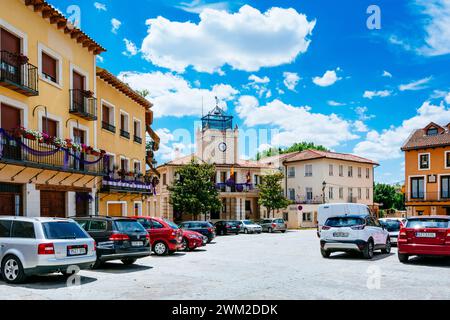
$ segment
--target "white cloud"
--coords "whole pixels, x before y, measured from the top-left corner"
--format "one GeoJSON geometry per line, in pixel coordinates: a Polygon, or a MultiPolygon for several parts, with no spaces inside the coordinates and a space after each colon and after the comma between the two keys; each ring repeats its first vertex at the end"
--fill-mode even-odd
{"type": "Polygon", "coordinates": [[[374,97],[386,97],[390,96],[392,92],[388,90],[384,90],[380,91],[365,91],[363,97],[366,98],[371,99],[374,97]]]}
{"type": "Polygon", "coordinates": [[[353,109],[358,116],[359,120],[364,121],[369,120],[375,117],[374,115],[369,115],[367,114],[368,110],[368,108],[364,106],[359,106],[353,109]]]}
{"type": "Polygon", "coordinates": [[[298,75],[297,73],[289,72],[284,72],[283,74],[284,80],[283,82],[284,84],[289,90],[294,91],[298,83],[301,79],[298,75]]]}
{"type": "Polygon", "coordinates": [[[122,22],[115,18],[112,18],[111,21],[112,28],[111,31],[112,33],[117,34],[117,32],[121,26],[122,24],[122,22]]]}
{"type": "Polygon", "coordinates": [[[156,129],[156,132],[160,138],[160,146],[157,154],[160,159],[165,162],[187,155],[192,153],[194,149],[194,145],[191,141],[190,133],[186,130],[181,130],[177,129],[173,132],[166,128],[156,129]]]}
{"type": "Polygon", "coordinates": [[[266,84],[270,82],[270,79],[266,76],[265,76],[262,78],[257,76],[253,74],[249,76],[248,80],[254,83],[266,84]]]}
{"type": "Polygon", "coordinates": [[[222,2],[205,3],[207,2],[200,0],[193,0],[190,2],[185,2],[181,3],[178,5],[176,7],[187,12],[193,13],[197,13],[198,14],[208,8],[211,9],[228,11],[229,7],[229,3],[224,1],[222,2]]]}
{"type": "Polygon", "coordinates": [[[393,77],[391,73],[385,70],[384,69],[382,76],[385,77],[392,78],[393,77]]]}
{"type": "Polygon", "coordinates": [[[407,84],[403,84],[399,86],[399,90],[402,91],[413,91],[425,89],[428,87],[426,86],[425,85],[432,79],[431,75],[430,77],[424,78],[407,84]]]}
{"type": "Polygon", "coordinates": [[[428,56],[435,56],[449,54],[450,52],[450,0],[416,0],[416,3],[423,9],[422,13],[428,16],[427,23],[425,27],[426,38],[425,39],[425,45],[417,50],[419,53],[428,56]]]}
{"type": "Polygon", "coordinates": [[[106,4],[101,3],[97,2],[94,2],[94,6],[97,10],[102,11],[107,11],[107,9],[106,4]]]}
{"type": "Polygon", "coordinates": [[[215,105],[215,95],[220,101],[220,107],[227,109],[227,102],[233,100],[239,92],[228,84],[217,84],[208,89],[202,89],[192,86],[191,83],[180,76],[168,72],[164,73],[159,71],[150,73],[128,72],[121,72],[118,77],[134,88],[139,90],[146,89],[150,92],[148,99],[154,104],[153,109],[156,117],[172,116],[176,117],[191,116],[199,117],[202,113],[202,104],[203,102],[205,112],[211,110],[215,105]]]}
{"type": "Polygon", "coordinates": [[[309,141],[329,147],[333,147],[354,139],[359,137],[351,132],[352,127],[352,123],[334,114],[328,114],[314,113],[309,106],[293,106],[276,99],[263,106],[259,106],[259,102],[254,96],[241,96],[236,106],[236,111],[240,118],[244,120],[244,124],[248,126],[272,126],[280,130],[272,138],[271,143],[275,145],[287,146],[300,141],[309,141]]]}
{"type": "Polygon", "coordinates": [[[126,49],[127,50],[122,53],[126,56],[130,56],[129,57],[137,55],[139,51],[135,44],[131,41],[125,38],[125,39],[122,40],[125,42],[126,49]]]}
{"type": "Polygon", "coordinates": [[[368,131],[368,127],[367,126],[363,121],[359,120],[358,120],[353,123],[354,127],[357,132],[366,132],[368,131]]]}
{"type": "Polygon", "coordinates": [[[233,69],[249,71],[256,71],[263,67],[277,66],[293,62],[298,55],[307,51],[310,41],[310,36],[315,25],[315,21],[308,21],[304,14],[300,14],[294,9],[271,8],[265,14],[248,5],[244,5],[238,12],[234,13],[207,8],[200,13],[198,23],[188,22],[175,22],[160,16],[154,19],[148,19],[146,23],[149,27],[148,34],[142,44],[141,50],[147,60],[158,66],[163,67],[179,72],[184,72],[187,67],[192,66],[196,71],[212,73],[219,72],[224,65],[230,65],[233,69]]]}
{"type": "Polygon", "coordinates": [[[327,105],[334,106],[343,106],[347,104],[339,102],[333,100],[329,100],[327,103],[329,104],[327,105]]]}
{"type": "Polygon", "coordinates": [[[342,79],[341,77],[338,77],[336,71],[337,71],[341,70],[339,68],[335,71],[336,70],[330,70],[326,71],[324,75],[321,77],[318,76],[313,78],[313,82],[317,85],[322,87],[326,87],[330,86],[334,84],[338,81],[342,79]]]}
{"type": "Polygon", "coordinates": [[[445,100],[445,102],[450,105],[450,92],[446,95],[445,100]]]}
{"type": "Polygon", "coordinates": [[[446,124],[450,122],[450,108],[446,108],[443,104],[437,105],[433,105],[427,101],[417,110],[417,113],[414,117],[404,120],[401,125],[397,127],[393,126],[380,132],[373,130],[369,131],[364,141],[357,144],[354,149],[354,153],[363,156],[376,160],[384,160],[402,158],[402,152],[400,149],[414,130],[422,128],[431,122],[446,124]]]}
{"type": "Polygon", "coordinates": [[[99,63],[103,63],[104,62],[104,58],[102,56],[98,55],[97,54],[96,58],[99,63]]]}

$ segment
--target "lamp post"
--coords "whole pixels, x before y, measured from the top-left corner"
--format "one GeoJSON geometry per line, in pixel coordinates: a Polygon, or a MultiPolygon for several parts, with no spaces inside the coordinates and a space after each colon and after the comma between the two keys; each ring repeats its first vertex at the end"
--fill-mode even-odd
{"type": "Polygon", "coordinates": [[[326,185],[326,181],[323,181],[322,186],[322,192],[323,202],[325,205],[325,193],[326,185]]]}

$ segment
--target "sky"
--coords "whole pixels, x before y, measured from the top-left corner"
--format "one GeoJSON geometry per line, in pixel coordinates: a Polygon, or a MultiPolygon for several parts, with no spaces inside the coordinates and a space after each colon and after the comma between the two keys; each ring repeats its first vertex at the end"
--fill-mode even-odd
{"type": "MultiPolygon", "coordinates": [[[[136,89],[148,89],[155,116],[154,128],[163,140],[156,159],[161,164],[177,156],[192,153],[194,146],[194,133],[200,116],[213,108],[217,97],[222,108],[232,116],[241,133],[240,150],[242,158],[253,158],[257,151],[273,146],[289,146],[296,142],[306,141],[324,145],[333,151],[351,153],[378,161],[380,165],[376,170],[376,182],[395,183],[404,181],[404,159],[400,148],[413,130],[424,127],[431,121],[444,125],[450,123],[450,0],[340,0],[219,1],[207,0],[130,0],[125,2],[110,0],[80,0],[75,3],[79,8],[81,28],[109,51],[98,57],[98,65],[109,70],[136,89]],[[258,137],[249,144],[247,137],[258,137]]],[[[70,17],[71,9],[67,0],[48,1],[70,17]]]]}

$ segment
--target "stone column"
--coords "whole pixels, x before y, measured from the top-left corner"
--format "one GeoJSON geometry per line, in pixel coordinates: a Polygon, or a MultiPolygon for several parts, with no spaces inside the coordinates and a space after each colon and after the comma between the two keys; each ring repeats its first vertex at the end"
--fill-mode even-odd
{"type": "Polygon", "coordinates": [[[40,215],[40,191],[35,189],[35,184],[26,184],[24,187],[24,197],[23,212],[24,216],[31,217],[39,217],[40,215]]]}
{"type": "Polygon", "coordinates": [[[76,193],[74,192],[67,192],[67,197],[66,201],[67,205],[66,213],[66,217],[69,217],[76,216],[76,193]]]}
{"type": "Polygon", "coordinates": [[[241,200],[240,198],[236,198],[236,219],[239,220],[240,220],[241,214],[241,200]]]}

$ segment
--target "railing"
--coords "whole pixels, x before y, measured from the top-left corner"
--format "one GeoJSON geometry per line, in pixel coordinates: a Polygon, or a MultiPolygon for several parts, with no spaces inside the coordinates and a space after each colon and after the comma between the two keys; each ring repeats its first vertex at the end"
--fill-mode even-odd
{"type": "Polygon", "coordinates": [[[239,192],[245,192],[256,191],[255,187],[253,184],[249,183],[238,183],[234,184],[220,183],[216,183],[215,187],[218,191],[223,192],[234,192],[232,193],[239,192]]]}
{"type": "Polygon", "coordinates": [[[130,139],[130,133],[126,131],[121,129],[120,132],[120,136],[121,136],[127,139],[130,139]]]}
{"type": "Polygon", "coordinates": [[[5,51],[0,51],[0,83],[5,86],[13,90],[21,93],[27,96],[36,96],[39,94],[38,89],[38,67],[28,63],[28,58],[5,51]]]}
{"type": "Polygon", "coordinates": [[[97,99],[93,97],[91,92],[85,90],[77,89],[70,89],[70,107],[69,112],[77,115],[87,120],[97,120],[97,99]]]}
{"type": "Polygon", "coordinates": [[[116,127],[113,125],[107,122],[102,121],[102,128],[113,133],[117,132],[116,131],[116,127]]]}
{"type": "Polygon", "coordinates": [[[141,144],[142,144],[142,138],[135,135],[134,136],[134,142],[141,144]]]}
{"type": "Polygon", "coordinates": [[[27,167],[33,167],[43,169],[87,174],[92,175],[105,175],[104,164],[105,160],[101,157],[95,156],[80,152],[44,143],[32,138],[20,137],[15,136],[15,132],[6,131],[0,128],[0,162],[14,164],[27,167]]]}
{"type": "Polygon", "coordinates": [[[102,187],[102,192],[111,192],[130,193],[134,193],[151,195],[155,195],[155,186],[149,181],[148,181],[143,177],[120,177],[116,175],[111,177],[111,175],[103,178],[102,187]]]}
{"type": "Polygon", "coordinates": [[[442,201],[443,202],[450,202],[450,190],[443,190],[439,192],[421,192],[407,193],[405,196],[406,201],[409,202],[438,202],[442,201]]]}
{"type": "Polygon", "coordinates": [[[297,196],[295,202],[297,204],[323,204],[324,202],[324,200],[322,196],[314,196],[310,197],[306,196],[297,196]]]}

